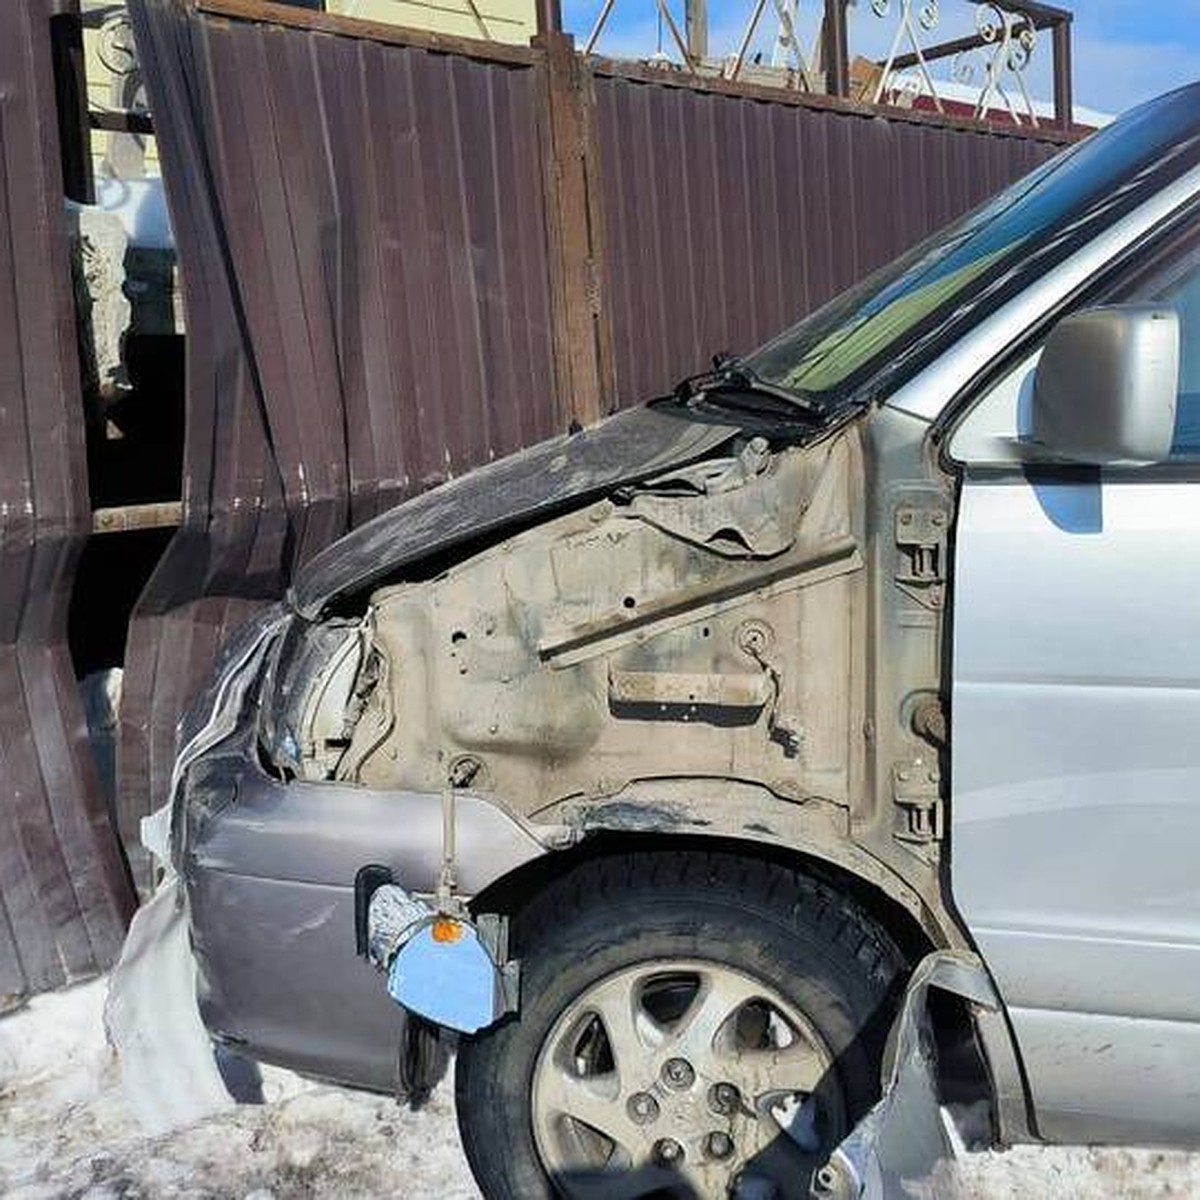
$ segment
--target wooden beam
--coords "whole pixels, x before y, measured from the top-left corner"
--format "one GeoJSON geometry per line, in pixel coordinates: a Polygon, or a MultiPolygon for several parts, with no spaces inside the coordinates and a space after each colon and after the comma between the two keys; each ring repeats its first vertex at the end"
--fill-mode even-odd
{"type": "Polygon", "coordinates": [[[545,87],[539,113],[550,260],[556,394],[562,428],[594,424],[610,411],[615,388],[608,314],[601,295],[602,249],[602,216],[599,203],[598,159],[592,133],[592,77],[586,61],[575,51],[573,38],[560,32],[537,35],[533,44],[545,54],[545,87]]]}
{"type": "Polygon", "coordinates": [[[94,510],[92,516],[92,530],[94,534],[106,534],[150,529],[178,527],[182,522],[182,500],[108,507],[94,510]]]}

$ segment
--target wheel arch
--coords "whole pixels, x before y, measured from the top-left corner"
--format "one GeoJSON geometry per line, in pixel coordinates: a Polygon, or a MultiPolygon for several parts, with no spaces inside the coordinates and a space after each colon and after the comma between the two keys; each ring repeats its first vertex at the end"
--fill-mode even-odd
{"type": "Polygon", "coordinates": [[[471,900],[474,911],[515,915],[545,889],[596,858],[624,856],[633,853],[723,853],[800,870],[852,899],[891,936],[911,967],[932,950],[942,948],[948,943],[939,935],[931,916],[923,921],[913,909],[872,880],[843,863],[809,849],[715,832],[657,832],[613,827],[593,830],[570,848],[533,859],[497,879],[471,900]]]}
{"type": "MultiPolygon", "coordinates": [[[[662,853],[723,854],[797,870],[849,898],[891,938],[907,965],[906,975],[932,953],[956,947],[954,935],[939,937],[934,921],[923,922],[912,909],[877,883],[848,866],[805,847],[779,844],[720,833],[678,833],[610,828],[594,831],[570,848],[533,859],[496,880],[471,900],[473,910],[514,916],[546,889],[599,858],[662,853]]],[[[982,1101],[989,1106],[995,1139],[1004,1144],[1034,1140],[1028,1109],[1028,1096],[1015,1043],[1003,1014],[980,1015],[960,997],[947,993],[936,996],[931,1015],[942,1065],[939,1076],[953,1098],[963,1104],[982,1101]]]]}

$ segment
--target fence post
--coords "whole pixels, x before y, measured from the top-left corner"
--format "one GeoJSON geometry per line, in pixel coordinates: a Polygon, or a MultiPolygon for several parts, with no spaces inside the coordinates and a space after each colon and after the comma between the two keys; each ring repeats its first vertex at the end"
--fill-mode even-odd
{"type": "Polygon", "coordinates": [[[600,288],[602,257],[598,158],[592,136],[591,71],[575,50],[572,36],[562,33],[558,0],[538,0],[539,31],[532,44],[543,52],[545,85],[539,111],[549,241],[556,391],[563,427],[593,424],[611,410],[615,392],[611,339],[600,288]]]}
{"type": "Polygon", "coordinates": [[[694,63],[702,63],[708,56],[708,23],[707,0],[685,0],[686,41],[689,55],[694,63]]]}
{"type": "Polygon", "coordinates": [[[1054,89],[1055,119],[1058,126],[1067,132],[1074,127],[1073,99],[1072,26],[1071,14],[1065,14],[1053,27],[1054,89]]]}
{"type": "Polygon", "coordinates": [[[825,12],[822,30],[823,50],[823,59],[826,75],[826,90],[829,95],[848,98],[850,91],[849,58],[847,16],[847,0],[825,0],[825,12]]]}
{"type": "Polygon", "coordinates": [[[50,29],[51,52],[65,196],[82,204],[95,204],[95,194],[91,155],[88,101],[82,25],[79,0],[53,0],[47,6],[50,29]]]}

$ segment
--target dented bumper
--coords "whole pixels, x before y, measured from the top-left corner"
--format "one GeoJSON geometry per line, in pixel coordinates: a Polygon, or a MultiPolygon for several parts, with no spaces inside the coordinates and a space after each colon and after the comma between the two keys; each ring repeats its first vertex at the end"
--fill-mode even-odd
{"type": "MultiPolygon", "coordinates": [[[[355,953],[355,877],[364,862],[386,863],[411,892],[433,893],[442,863],[442,801],[437,794],[375,791],[336,784],[286,783],[267,776],[254,763],[252,747],[238,734],[194,761],[181,784],[178,815],[185,851],[179,868],[185,882],[202,1017],[212,1035],[266,1061],[376,1090],[396,1087],[396,1059],[405,1024],[404,1011],[389,997],[375,968],[355,953]]],[[[456,798],[460,888],[468,895],[482,891],[493,880],[546,852],[544,845],[494,805],[467,794],[456,798]]]]}

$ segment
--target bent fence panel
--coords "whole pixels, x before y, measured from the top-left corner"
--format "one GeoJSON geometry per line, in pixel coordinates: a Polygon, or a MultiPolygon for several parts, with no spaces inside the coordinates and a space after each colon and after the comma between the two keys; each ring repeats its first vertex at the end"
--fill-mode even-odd
{"type": "Polygon", "coordinates": [[[539,79],[529,52],[495,63],[309,28],[201,14],[182,0],[140,0],[131,6],[153,105],[182,272],[189,340],[183,525],[141,597],[130,632],[122,714],[121,827],[143,883],[145,865],[133,843],[138,818],[166,796],[177,717],[224,636],[261,601],[279,596],[294,568],[344,531],[404,497],[555,432],[549,282],[538,122],[539,79]]]}
{"type": "Polygon", "coordinates": [[[120,945],[133,898],[120,850],[101,796],[67,644],[67,611],[76,563],[91,524],[68,240],[51,68],[49,7],[38,2],[11,6],[0,43],[0,366],[0,1011],[26,994],[92,975],[111,963],[120,945]]]}

